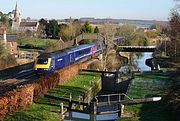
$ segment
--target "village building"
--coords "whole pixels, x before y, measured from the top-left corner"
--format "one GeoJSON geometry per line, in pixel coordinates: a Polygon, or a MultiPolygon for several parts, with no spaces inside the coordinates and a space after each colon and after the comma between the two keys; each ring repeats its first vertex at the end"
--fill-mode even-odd
{"type": "Polygon", "coordinates": [[[32,32],[36,32],[38,28],[39,24],[40,23],[36,21],[32,21],[29,19],[26,20],[22,19],[21,20],[20,13],[17,2],[16,1],[15,13],[14,11],[14,16],[12,24],[12,30],[16,32],[25,32],[29,31],[32,32]]]}
{"type": "Polygon", "coordinates": [[[6,47],[7,47],[10,53],[16,55],[18,53],[17,46],[17,34],[8,34],[6,33],[6,29],[4,28],[0,28],[0,41],[4,42],[5,46],[6,47]]]}

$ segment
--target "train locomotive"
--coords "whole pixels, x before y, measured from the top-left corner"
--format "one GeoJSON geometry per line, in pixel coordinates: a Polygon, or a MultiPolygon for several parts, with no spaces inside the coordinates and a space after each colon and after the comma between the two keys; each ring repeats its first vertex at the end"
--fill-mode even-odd
{"type": "Polygon", "coordinates": [[[36,74],[40,75],[44,74],[48,74],[60,68],[62,68],[78,61],[89,56],[93,56],[92,57],[98,52],[102,51],[104,46],[103,42],[99,41],[98,41],[88,44],[78,46],[62,50],[53,52],[51,53],[46,53],[40,54],[35,62],[34,69],[36,73],[36,74]]]}

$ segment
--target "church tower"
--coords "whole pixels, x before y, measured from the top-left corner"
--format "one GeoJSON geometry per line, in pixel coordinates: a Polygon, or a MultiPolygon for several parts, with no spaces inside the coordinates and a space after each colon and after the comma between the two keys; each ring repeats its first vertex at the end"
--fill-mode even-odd
{"type": "Polygon", "coordinates": [[[19,27],[19,26],[21,22],[20,14],[17,2],[16,0],[16,4],[14,12],[14,16],[12,24],[12,30],[14,31],[18,31],[19,27]]]}

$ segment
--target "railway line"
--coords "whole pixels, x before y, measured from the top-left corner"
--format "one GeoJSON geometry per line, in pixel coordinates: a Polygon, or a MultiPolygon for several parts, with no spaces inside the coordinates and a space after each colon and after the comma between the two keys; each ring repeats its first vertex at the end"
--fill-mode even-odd
{"type": "Polygon", "coordinates": [[[10,75],[0,79],[0,94],[2,94],[13,89],[17,88],[17,87],[22,85],[25,84],[26,84],[37,79],[38,77],[35,73],[33,69],[26,69],[28,70],[24,69],[26,70],[21,70],[21,71],[12,75],[10,75]]]}

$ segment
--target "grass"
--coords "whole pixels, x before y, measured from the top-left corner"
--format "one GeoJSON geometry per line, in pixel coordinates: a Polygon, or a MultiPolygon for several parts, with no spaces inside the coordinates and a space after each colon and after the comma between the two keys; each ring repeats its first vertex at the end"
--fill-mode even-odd
{"type": "MultiPolygon", "coordinates": [[[[3,119],[0,120],[5,121],[55,121],[60,120],[60,115],[57,113],[50,112],[53,110],[59,109],[59,106],[60,102],[55,100],[50,99],[41,97],[36,97],[35,100],[38,103],[33,103],[31,106],[24,111],[15,113],[9,115],[3,119]]],[[[91,86],[92,88],[92,83],[100,79],[100,77],[98,74],[90,73],[81,73],[78,75],[73,79],[67,81],[62,85],[60,85],[53,89],[48,92],[49,93],[56,96],[59,96],[68,98],[70,93],[72,94],[72,98],[74,99],[78,99],[79,95],[83,95],[91,86]]]]}
{"type": "Polygon", "coordinates": [[[49,111],[55,108],[58,108],[56,107],[46,105],[38,104],[33,103],[35,104],[30,105],[30,107],[26,109],[26,110],[22,112],[17,112],[12,114],[8,114],[10,115],[5,118],[1,120],[3,121],[54,121],[59,119],[60,117],[58,113],[53,113],[49,111]]]}
{"type": "MultiPolygon", "coordinates": [[[[132,98],[141,98],[157,96],[162,96],[165,94],[165,90],[170,83],[169,78],[168,80],[168,75],[167,73],[163,73],[147,72],[148,73],[139,74],[135,76],[135,78],[132,83],[131,87],[129,88],[128,95],[129,96],[132,98]]],[[[124,117],[117,119],[117,121],[169,121],[168,118],[169,120],[168,112],[165,111],[165,107],[162,100],[159,102],[155,102],[144,104],[133,105],[125,106],[125,112],[124,117]]]]}
{"type": "MultiPolygon", "coordinates": [[[[65,98],[69,98],[70,94],[72,95],[72,99],[74,100],[78,100],[79,96],[83,96],[86,91],[91,87],[92,87],[94,82],[100,79],[100,76],[97,74],[91,73],[87,73],[87,72],[85,73],[81,73],[74,78],[66,82],[62,85],[60,85],[53,89],[48,92],[49,93],[52,95],[61,97],[65,98]]],[[[56,104],[58,104],[60,103],[54,100],[40,97],[39,97],[35,99],[37,102],[42,103],[56,104]]]]}
{"type": "Polygon", "coordinates": [[[24,37],[20,38],[18,38],[18,44],[22,46],[29,44],[33,45],[35,47],[45,47],[47,42],[54,42],[58,40],[48,39],[37,38],[33,37],[33,38],[28,37],[30,38],[24,37]]]}

